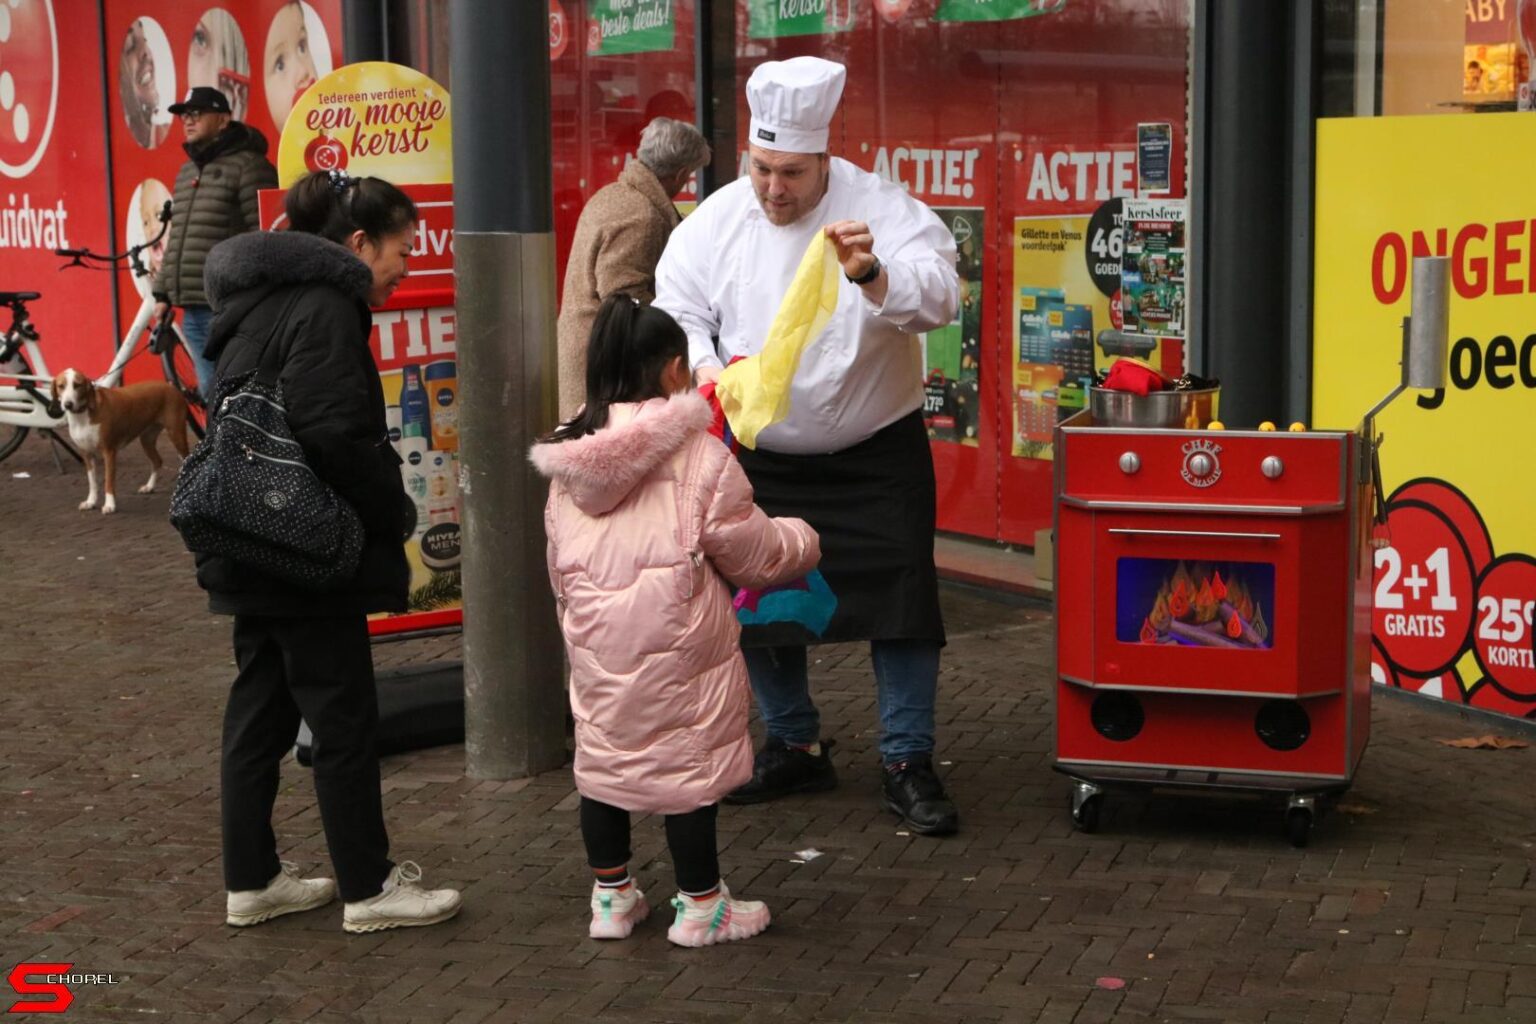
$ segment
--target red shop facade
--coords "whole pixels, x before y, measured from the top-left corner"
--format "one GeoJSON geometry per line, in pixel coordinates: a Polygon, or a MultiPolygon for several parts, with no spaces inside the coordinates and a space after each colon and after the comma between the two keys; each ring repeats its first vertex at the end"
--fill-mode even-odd
{"type": "MultiPolygon", "coordinates": [[[[848,86],[832,133],[831,152],[899,182],[934,208],[957,235],[965,300],[957,324],[928,338],[929,398],[942,532],[1028,547],[1050,525],[1053,464],[1024,434],[1025,421],[1058,416],[1054,392],[1021,385],[1021,359],[1039,359],[1053,382],[1111,358],[1085,340],[1120,327],[1110,294],[1078,295],[1085,262],[1119,248],[1118,224],[1102,216],[1107,203],[1140,193],[1178,202],[1184,195],[1191,7],[1183,0],[738,0],[732,5],[695,0],[549,0],[555,221],[561,273],[576,217],[594,191],[618,177],[648,119],[662,114],[701,122],[715,142],[716,161],[699,183],[700,192],[735,177],[741,165],[747,116],[741,85],[759,62],[813,53],[848,65],[848,86]],[[1041,294],[1059,305],[1077,339],[1070,354],[1020,352],[1030,307],[1041,294]],[[1137,134],[1164,125],[1161,181],[1144,175],[1137,134]],[[1052,263],[1020,243],[1034,224],[1067,235],[1052,263]],[[1074,367],[1049,375],[1051,358],[1074,367]]],[[[182,163],[181,128],[163,109],[193,84],[225,88],[241,118],[276,143],[295,92],[343,62],[343,38],[355,7],[340,0],[19,0],[0,45],[0,65],[14,80],[12,104],[0,115],[0,168],[7,180],[1,288],[42,291],[33,313],[47,340],[49,365],[102,369],[142,298],[129,273],[58,273],[57,246],[120,250],[144,238],[182,163]]],[[[389,12],[382,53],[360,54],[417,66],[451,90],[445,0],[372,4],[389,12]]],[[[129,364],[130,380],[156,372],[146,356],[129,364]]],[[[1162,362],[1183,360],[1177,341],[1160,346],[1162,362]]]]}
{"type": "MultiPolygon", "coordinates": [[[[935,210],[957,236],[963,303],[957,324],[926,339],[930,424],[943,532],[1029,548],[1051,524],[1053,463],[1019,438],[1020,227],[1042,217],[1083,231],[1057,258],[1068,281],[1032,266],[1026,285],[1062,295],[1065,306],[1096,306],[1088,337],[1113,328],[1108,295],[1077,295],[1094,242],[1087,223],[1112,200],[1137,195],[1138,125],[1166,125],[1168,180],[1155,194],[1176,201],[1186,194],[1184,146],[1189,105],[1190,3],[1182,0],[831,0],[786,4],[776,0],[616,2],[612,0],[551,0],[555,225],[561,260],[583,202],[598,188],[614,179],[635,150],[640,128],[655,115],[697,120],[715,144],[715,161],[701,183],[704,191],[743,173],[748,119],[743,87],[753,68],[763,61],[815,54],[847,65],[847,87],[831,133],[830,152],[901,184],[935,210]],[[645,14],[669,16],[669,26],[641,28],[645,14]]],[[[1073,364],[1110,358],[1079,342],[1073,364]]],[[[1181,346],[1164,344],[1159,354],[1182,359],[1181,346]]],[[[1106,220],[1101,256],[1115,227],[1106,220]]],[[[1044,416],[1058,416],[1052,397],[1044,416]]]]}

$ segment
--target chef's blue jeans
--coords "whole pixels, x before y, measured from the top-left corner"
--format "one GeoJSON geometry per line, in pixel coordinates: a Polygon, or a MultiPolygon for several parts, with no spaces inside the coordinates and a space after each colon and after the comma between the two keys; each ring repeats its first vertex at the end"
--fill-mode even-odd
{"type": "Polygon", "coordinates": [[[205,357],[205,352],[214,313],[208,305],[188,305],[183,308],[181,332],[196,369],[198,389],[205,402],[211,402],[216,374],[216,364],[205,357]]]}
{"type": "MultiPolygon", "coordinates": [[[[941,645],[929,640],[889,639],[871,641],[871,654],[876,680],[882,732],[879,747],[884,763],[897,763],[915,754],[931,753],[934,748],[934,713],[941,645]]],[[[809,693],[806,647],[747,648],[743,651],[757,704],[768,734],[792,745],[808,745],[820,739],[820,714],[809,693]]]]}

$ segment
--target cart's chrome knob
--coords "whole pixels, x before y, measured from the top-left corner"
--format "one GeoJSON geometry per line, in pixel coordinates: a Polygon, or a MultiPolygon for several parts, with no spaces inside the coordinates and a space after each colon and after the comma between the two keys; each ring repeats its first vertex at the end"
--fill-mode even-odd
{"type": "Polygon", "coordinates": [[[1275,456],[1268,456],[1261,461],[1261,470],[1264,476],[1269,479],[1277,479],[1284,473],[1284,465],[1281,459],[1275,456]]]}
{"type": "Polygon", "coordinates": [[[1138,472],[1141,466],[1141,461],[1137,453],[1130,451],[1126,451],[1119,458],[1118,464],[1123,473],[1128,475],[1132,475],[1138,472]]]}
{"type": "Polygon", "coordinates": [[[1187,467],[1191,475],[1197,478],[1204,478],[1210,476],[1216,465],[1213,457],[1203,452],[1197,452],[1189,457],[1187,467]]]}

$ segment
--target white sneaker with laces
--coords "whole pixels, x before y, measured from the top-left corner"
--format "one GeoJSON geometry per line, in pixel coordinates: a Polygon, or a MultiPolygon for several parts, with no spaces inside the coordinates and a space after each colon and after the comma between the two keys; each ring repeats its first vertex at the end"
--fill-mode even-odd
{"type": "Polygon", "coordinates": [[[401,861],[392,871],[379,894],[369,899],[345,904],[343,928],[350,933],[365,933],[394,928],[432,925],[452,918],[461,908],[461,893],[456,889],[427,890],[417,884],[422,878],[421,868],[414,861],[401,861]]]}
{"type": "Polygon", "coordinates": [[[668,932],[668,939],[677,946],[696,947],[749,938],[762,932],[770,922],[770,913],[764,902],[733,899],[723,880],[717,894],[710,898],[696,899],[681,892],[671,901],[677,915],[668,932]]]}
{"type": "Polygon", "coordinates": [[[305,879],[298,877],[297,866],[289,862],[282,862],[280,871],[263,890],[227,891],[226,906],[228,925],[239,927],[252,926],[282,915],[311,910],[329,903],[335,898],[338,889],[334,880],[324,877],[305,879]]]}
{"type": "Polygon", "coordinates": [[[624,890],[605,888],[594,883],[591,899],[592,918],[589,928],[589,937],[596,939],[626,939],[633,931],[634,927],[648,916],[649,908],[643,893],[632,881],[624,890]]]}

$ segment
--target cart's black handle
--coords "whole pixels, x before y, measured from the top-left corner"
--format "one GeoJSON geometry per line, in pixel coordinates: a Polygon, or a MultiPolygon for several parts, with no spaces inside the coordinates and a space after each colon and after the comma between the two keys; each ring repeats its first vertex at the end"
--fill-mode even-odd
{"type": "Polygon", "coordinates": [[[1374,520],[1379,525],[1385,525],[1388,520],[1388,514],[1386,500],[1383,491],[1382,477],[1379,458],[1379,451],[1384,439],[1384,433],[1377,436],[1371,444],[1371,479],[1374,497],[1374,520]]]}

